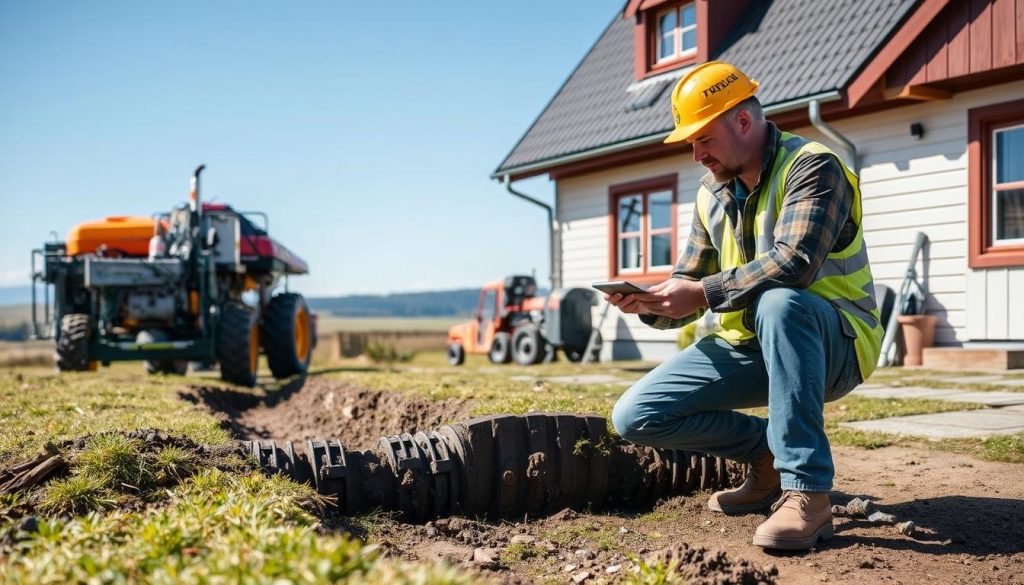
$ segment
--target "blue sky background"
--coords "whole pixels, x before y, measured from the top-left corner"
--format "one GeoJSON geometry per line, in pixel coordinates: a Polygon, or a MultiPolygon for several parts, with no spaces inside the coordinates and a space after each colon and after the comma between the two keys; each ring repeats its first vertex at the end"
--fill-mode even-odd
{"type": "MultiPolygon", "coordinates": [[[[317,2],[221,1],[131,2],[8,0],[0,3],[0,203],[0,286],[27,285],[29,252],[56,230],[62,239],[73,224],[110,215],[144,215],[167,210],[187,197],[188,177],[196,164],[205,162],[203,197],[270,214],[271,235],[310,262],[312,275],[293,280],[293,287],[315,296],[471,287],[510,273],[537,270],[538,279],[548,279],[546,216],[541,209],[513,197],[488,178],[624,3],[620,0],[317,2]]],[[[520,183],[521,189],[550,200],[552,185],[544,178],[520,183]]]]}

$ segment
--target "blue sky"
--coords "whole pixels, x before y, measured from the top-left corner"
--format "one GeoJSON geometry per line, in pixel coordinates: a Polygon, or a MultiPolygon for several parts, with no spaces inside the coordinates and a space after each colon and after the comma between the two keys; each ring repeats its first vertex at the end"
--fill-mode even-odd
{"type": "MultiPolygon", "coordinates": [[[[310,262],[312,275],[293,281],[293,288],[317,295],[471,287],[509,273],[536,270],[539,280],[548,278],[546,217],[541,209],[510,196],[490,175],[624,3],[620,0],[324,2],[217,1],[132,2],[8,1],[0,3],[0,243],[0,287],[27,284],[29,252],[56,230],[62,238],[73,224],[110,215],[144,215],[167,210],[186,198],[189,174],[196,164],[205,162],[203,197],[270,214],[270,234],[310,262]]],[[[545,178],[521,182],[521,189],[550,200],[552,185],[545,178]]]]}

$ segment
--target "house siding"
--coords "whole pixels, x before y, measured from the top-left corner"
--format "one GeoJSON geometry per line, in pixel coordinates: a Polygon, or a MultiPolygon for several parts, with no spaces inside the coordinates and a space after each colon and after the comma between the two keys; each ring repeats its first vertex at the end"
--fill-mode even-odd
{"type": "MultiPolygon", "coordinates": [[[[926,232],[930,241],[927,270],[930,296],[925,310],[939,318],[935,342],[944,345],[958,345],[971,340],[1024,340],[1024,268],[973,270],[967,264],[968,213],[967,208],[967,109],[1008,101],[1024,93],[1024,80],[959,94],[948,100],[924,103],[838,121],[831,125],[855,143],[860,154],[865,234],[876,282],[898,290],[917,231],[926,232]],[[919,140],[910,135],[909,128],[912,122],[922,122],[926,134],[919,140]]],[[[558,183],[557,217],[560,221],[564,284],[585,286],[608,277],[608,188],[615,184],[678,172],[678,230],[681,250],[689,231],[697,185],[702,169],[686,155],[619,167],[596,173],[562,179],[558,183]]],[[[635,317],[610,310],[601,331],[606,343],[605,357],[626,357],[634,346],[644,358],[663,359],[674,352],[677,331],[658,331],[645,326],[635,317]]],[[[800,135],[830,143],[811,127],[794,130],[800,135]]],[[[600,318],[603,305],[594,313],[600,318]]]]}

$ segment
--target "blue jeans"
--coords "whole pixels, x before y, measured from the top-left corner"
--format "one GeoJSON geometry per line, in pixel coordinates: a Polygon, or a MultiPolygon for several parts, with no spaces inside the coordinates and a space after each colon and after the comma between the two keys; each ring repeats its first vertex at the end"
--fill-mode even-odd
{"type": "Polygon", "coordinates": [[[804,289],[778,288],[764,292],[757,301],[755,316],[756,343],[735,347],[715,335],[706,336],[648,373],[621,396],[613,408],[612,423],[621,436],[629,441],[654,447],[696,451],[740,461],[750,461],[770,451],[775,457],[775,468],[780,471],[783,490],[826,492],[831,489],[835,469],[824,428],[823,403],[841,398],[862,381],[852,338],[844,334],[839,312],[831,303],[804,289]],[[740,413],[733,410],[768,405],[768,419],[740,413]]]}

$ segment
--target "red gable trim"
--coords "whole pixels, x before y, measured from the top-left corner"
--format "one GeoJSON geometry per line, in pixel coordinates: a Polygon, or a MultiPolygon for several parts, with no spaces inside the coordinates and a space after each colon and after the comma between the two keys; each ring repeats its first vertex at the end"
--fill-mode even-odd
{"type": "Polygon", "coordinates": [[[883,77],[887,71],[921,34],[950,1],[948,0],[925,0],[860,74],[853,81],[850,85],[847,94],[850,107],[858,105],[883,77]]]}
{"type": "Polygon", "coordinates": [[[624,18],[630,18],[635,17],[638,12],[650,9],[669,2],[673,0],[630,0],[624,11],[624,18]]]}

